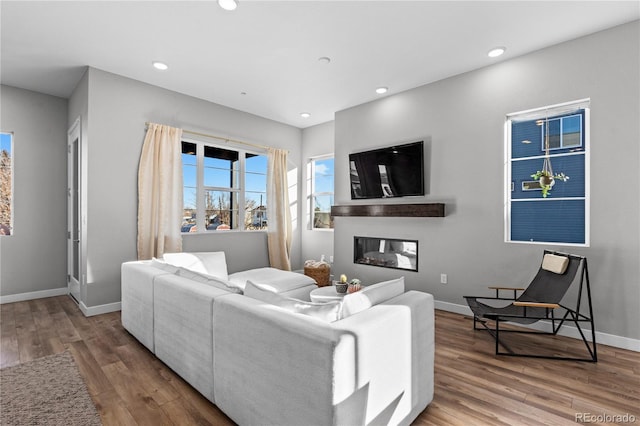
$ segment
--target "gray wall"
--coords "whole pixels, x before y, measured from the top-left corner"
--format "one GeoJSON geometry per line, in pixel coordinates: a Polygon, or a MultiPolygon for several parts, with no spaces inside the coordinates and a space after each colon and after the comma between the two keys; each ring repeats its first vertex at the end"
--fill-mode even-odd
{"type": "Polygon", "coordinates": [[[507,113],[591,97],[591,244],[589,248],[551,247],[588,256],[595,307],[596,328],[600,332],[635,339],[640,339],[640,247],[640,211],[639,206],[640,162],[638,118],[640,114],[639,25],[637,21],[464,74],[339,112],[335,119],[336,204],[357,204],[350,200],[347,157],[350,152],[402,142],[427,140],[428,196],[401,200],[405,202],[446,202],[445,218],[396,219],[390,218],[337,218],[335,222],[335,273],[347,273],[368,282],[398,276],[398,271],[352,264],[353,235],[419,239],[419,273],[405,272],[408,287],[433,293],[438,302],[460,306],[465,304],[462,296],[487,294],[486,285],[528,284],[538,268],[537,260],[546,246],[504,243],[503,200],[504,123],[507,113]],[[448,285],[440,284],[440,273],[448,273],[448,285]]]}
{"type": "Polygon", "coordinates": [[[307,167],[312,158],[328,155],[334,153],[334,121],[303,129],[302,140],[303,171],[302,180],[303,184],[302,229],[302,239],[301,243],[303,260],[312,259],[319,260],[323,254],[327,257],[328,262],[329,256],[333,255],[333,230],[312,230],[311,226],[310,209],[310,195],[308,186],[309,178],[307,167]]]}
{"type": "MultiPolygon", "coordinates": [[[[87,297],[84,302],[88,307],[120,302],[120,263],[136,258],[137,212],[137,175],[139,158],[145,133],[145,122],[154,122],[289,150],[290,170],[299,171],[301,159],[301,130],[296,128],[225,107],[92,68],[88,69],[88,103],[86,132],[87,144],[88,197],[87,250],[87,297]]],[[[209,250],[226,250],[228,256],[229,270],[233,271],[266,264],[266,233],[258,232],[249,235],[231,232],[226,235],[188,235],[184,237],[184,251],[209,250]]],[[[300,266],[300,230],[296,223],[293,239],[292,256],[293,267],[300,266]]],[[[83,114],[81,100],[75,100],[75,92],[72,104],[80,106],[69,113],[69,118],[72,122],[77,114],[83,114]]],[[[292,200],[298,213],[300,209],[298,200],[292,200]]],[[[299,200],[301,190],[297,184],[296,192],[299,200]]]]}
{"type": "Polygon", "coordinates": [[[67,105],[67,100],[60,98],[3,85],[0,90],[1,107],[0,128],[6,132],[14,131],[14,215],[13,235],[0,237],[0,295],[5,296],[66,288],[66,213],[67,105]]]}

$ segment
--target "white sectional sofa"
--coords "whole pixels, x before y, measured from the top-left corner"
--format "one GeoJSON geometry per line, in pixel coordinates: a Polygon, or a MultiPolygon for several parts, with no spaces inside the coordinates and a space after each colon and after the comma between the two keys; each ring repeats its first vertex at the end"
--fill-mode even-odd
{"type": "MultiPolygon", "coordinates": [[[[413,291],[405,292],[402,278],[372,285],[337,302],[322,304],[309,302],[309,292],[316,287],[312,279],[301,274],[264,268],[227,275],[220,262],[224,254],[201,253],[185,255],[197,258],[194,265],[177,266],[157,261],[126,262],[122,266],[122,323],[127,330],[172,369],[240,425],[283,426],[410,424],[433,399],[434,325],[433,297],[429,294],[413,291]]],[[[168,262],[180,263],[168,255],[168,262]]]]}

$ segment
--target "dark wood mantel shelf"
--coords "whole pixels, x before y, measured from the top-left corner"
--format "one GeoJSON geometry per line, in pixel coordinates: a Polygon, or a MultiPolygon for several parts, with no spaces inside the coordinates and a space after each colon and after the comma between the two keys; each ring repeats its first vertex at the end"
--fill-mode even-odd
{"type": "Polygon", "coordinates": [[[445,203],[426,203],[424,204],[389,204],[367,205],[353,205],[331,206],[331,216],[335,217],[342,216],[388,217],[445,217],[445,203]]]}

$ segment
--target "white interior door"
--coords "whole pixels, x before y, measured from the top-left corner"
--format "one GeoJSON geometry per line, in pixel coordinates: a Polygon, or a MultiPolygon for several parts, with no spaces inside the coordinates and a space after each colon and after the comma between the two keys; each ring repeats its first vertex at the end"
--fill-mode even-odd
{"type": "Polygon", "coordinates": [[[68,138],[68,186],[67,190],[68,198],[68,224],[67,241],[68,263],[67,272],[68,290],[72,297],[78,302],[81,300],[80,292],[81,282],[81,234],[80,185],[80,124],[78,120],[69,131],[68,138]]]}

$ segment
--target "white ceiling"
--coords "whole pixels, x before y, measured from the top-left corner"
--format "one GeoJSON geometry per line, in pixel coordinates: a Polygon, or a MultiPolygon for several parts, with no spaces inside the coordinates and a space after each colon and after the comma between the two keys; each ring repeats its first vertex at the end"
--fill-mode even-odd
{"type": "Polygon", "coordinates": [[[232,12],[221,10],[215,1],[2,1],[0,5],[1,23],[1,83],[62,97],[70,97],[86,65],[302,128],[332,120],[336,111],[376,99],[375,87],[388,86],[392,94],[455,75],[640,18],[640,3],[636,1],[295,1],[240,0],[239,8],[232,12]],[[507,46],[506,54],[496,60],[485,55],[493,46],[507,46]],[[150,65],[155,60],[166,62],[170,69],[161,73],[150,65]],[[319,61],[320,56],[332,58],[328,65],[319,61]],[[310,112],[311,118],[300,117],[300,112],[310,112]]]}

